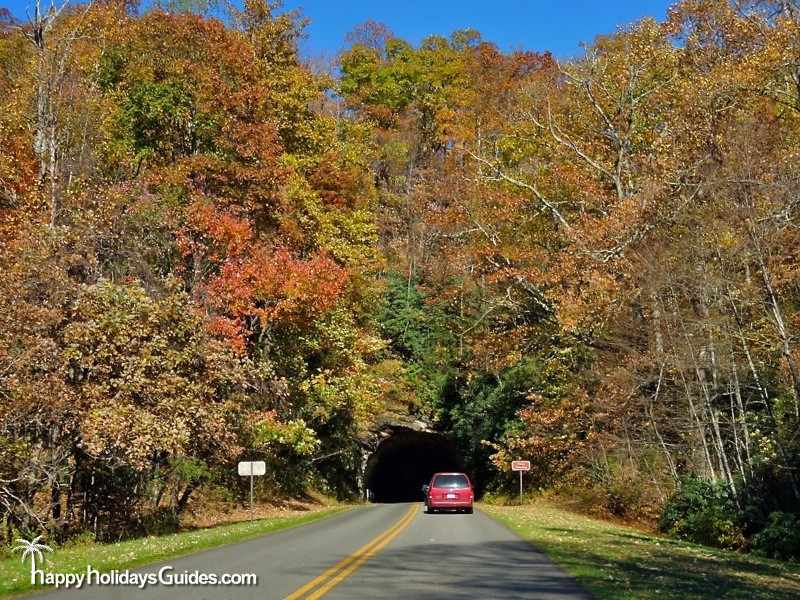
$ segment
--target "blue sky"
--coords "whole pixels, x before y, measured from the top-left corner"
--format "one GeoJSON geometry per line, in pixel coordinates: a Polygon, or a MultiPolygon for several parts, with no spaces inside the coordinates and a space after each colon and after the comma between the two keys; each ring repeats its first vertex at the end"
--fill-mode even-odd
{"type": "Polygon", "coordinates": [[[356,25],[368,19],[385,23],[397,35],[415,43],[431,33],[446,34],[458,29],[475,28],[487,39],[506,49],[550,50],[559,57],[567,57],[579,53],[579,43],[592,41],[597,34],[613,32],[618,26],[631,23],[646,15],[663,19],[669,6],[674,4],[674,0],[402,0],[385,1],[349,0],[285,0],[286,8],[300,7],[311,20],[308,40],[303,44],[310,53],[336,53],[344,44],[344,35],[356,25]]]}
{"type": "MultiPolygon", "coordinates": [[[[285,0],[284,4],[287,9],[299,8],[312,20],[302,49],[307,56],[334,55],[343,47],[345,34],[356,25],[368,19],[383,22],[397,35],[416,43],[430,33],[448,34],[455,30],[470,27],[480,30],[484,38],[495,42],[504,49],[550,50],[559,57],[568,57],[579,53],[579,42],[590,41],[598,34],[613,32],[618,26],[627,24],[649,15],[662,20],[668,7],[674,0],[405,0],[285,0]]],[[[0,6],[7,6],[18,18],[24,15],[32,0],[0,0],[0,6]]]]}

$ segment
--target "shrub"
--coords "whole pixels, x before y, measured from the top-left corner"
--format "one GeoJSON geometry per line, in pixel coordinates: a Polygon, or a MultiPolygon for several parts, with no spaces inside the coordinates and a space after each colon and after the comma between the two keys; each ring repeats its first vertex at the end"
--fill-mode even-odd
{"type": "Polygon", "coordinates": [[[682,481],[678,490],[669,498],[664,507],[659,523],[660,530],[678,538],[697,543],[726,548],[736,548],[742,546],[744,540],[741,530],[737,513],[727,489],[722,484],[694,478],[689,478],[682,481]]]}
{"type": "Polygon", "coordinates": [[[520,498],[518,493],[508,493],[501,491],[486,491],[480,499],[484,503],[497,506],[519,506],[534,503],[540,495],[536,492],[530,491],[524,491],[522,498],[520,498]]]}
{"type": "Polygon", "coordinates": [[[560,505],[567,505],[572,509],[582,513],[598,515],[602,515],[606,510],[607,495],[605,490],[599,486],[584,482],[569,482],[568,484],[564,484],[555,489],[552,497],[554,501],[560,505]]]}
{"type": "Polygon", "coordinates": [[[800,520],[794,514],[777,511],[769,515],[768,523],[764,529],[753,538],[752,543],[753,551],[758,554],[784,560],[800,560],[800,520]]]}
{"type": "Polygon", "coordinates": [[[141,520],[141,530],[138,535],[146,535],[159,536],[174,533],[178,531],[180,527],[180,520],[178,515],[173,509],[166,507],[161,507],[145,515],[141,520]]]}
{"type": "MultiPolygon", "coordinates": [[[[789,469],[779,468],[774,464],[763,461],[756,464],[750,477],[741,485],[740,496],[742,508],[742,524],[746,535],[753,536],[768,526],[772,513],[798,513],[797,501],[788,475],[789,469]]],[[[800,460],[795,467],[800,467],[800,460]]],[[[794,454],[800,454],[795,449],[794,454]]]]}
{"type": "Polygon", "coordinates": [[[616,473],[604,484],[603,489],[605,493],[604,508],[613,515],[621,517],[632,516],[641,516],[643,499],[645,495],[643,482],[639,478],[621,471],[616,473]]]}

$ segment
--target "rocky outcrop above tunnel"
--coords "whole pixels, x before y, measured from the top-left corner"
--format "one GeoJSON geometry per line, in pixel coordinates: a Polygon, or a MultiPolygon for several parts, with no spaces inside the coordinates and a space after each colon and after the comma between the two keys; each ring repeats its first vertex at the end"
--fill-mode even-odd
{"type": "Polygon", "coordinates": [[[401,431],[411,431],[432,433],[434,431],[430,423],[415,416],[409,414],[397,413],[392,412],[384,414],[376,418],[372,426],[359,438],[359,442],[366,450],[374,451],[382,441],[401,431]]]}

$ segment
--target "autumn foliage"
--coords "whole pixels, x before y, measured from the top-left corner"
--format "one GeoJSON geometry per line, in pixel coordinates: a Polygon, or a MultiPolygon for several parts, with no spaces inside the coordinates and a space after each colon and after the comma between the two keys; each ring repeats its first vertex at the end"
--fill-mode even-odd
{"type": "Polygon", "coordinates": [[[666,502],[696,477],[718,490],[738,535],[720,534],[717,543],[748,545],[747,537],[797,509],[800,498],[798,453],[800,396],[797,341],[797,225],[798,39],[800,14],[796,2],[689,0],[675,4],[664,23],[649,18],[592,41],[578,59],[561,62],[546,54],[505,53],[473,31],[428,37],[417,48],[388,34],[360,36],[343,56],[341,90],[351,108],[374,125],[382,210],[378,215],[390,259],[409,301],[427,307],[430,315],[410,312],[404,328],[387,318],[385,328],[404,335],[397,349],[413,361],[414,385],[431,400],[428,415],[456,437],[483,486],[501,491],[512,483],[508,460],[525,457],[535,464],[531,487],[566,490],[569,497],[586,497],[591,509],[652,522],[666,502]],[[434,359],[446,331],[452,343],[434,359]]]}
{"type": "Polygon", "coordinates": [[[0,208],[2,212],[0,298],[0,515],[8,532],[45,530],[57,538],[89,528],[101,539],[132,535],[178,520],[200,486],[220,486],[235,498],[244,491],[234,473],[238,459],[268,459],[272,471],[260,484],[263,495],[298,493],[310,482],[342,497],[354,493],[356,476],[340,466],[361,459],[357,438],[380,406],[373,373],[382,347],[369,317],[378,264],[367,138],[324,107],[331,80],[314,74],[299,62],[295,43],[304,22],[295,14],[276,14],[273,4],[256,1],[231,14],[228,24],[206,16],[148,11],[140,15],[113,2],[71,7],[27,25],[4,28],[0,34],[0,208]],[[318,451],[332,458],[311,462],[318,451]]]}
{"type": "Polygon", "coordinates": [[[573,61],[528,51],[505,52],[473,30],[428,36],[416,47],[374,21],[356,27],[339,58],[335,76],[316,73],[297,56],[304,19],[265,0],[248,0],[224,19],[111,4],[76,5],[20,26],[0,19],[0,515],[8,532],[43,530],[62,538],[87,528],[106,539],[148,531],[160,520],[175,522],[201,487],[243,497],[232,467],[242,457],[269,461],[262,494],[300,493],[309,483],[344,496],[358,492],[363,435],[387,409],[424,420],[456,441],[481,492],[502,493],[514,484],[509,459],[531,459],[530,491],[553,490],[584,500],[589,509],[661,524],[676,535],[689,535],[678,524],[722,515],[704,542],[756,548],[779,535],[777,524],[795,522],[800,504],[800,326],[798,192],[800,133],[800,9],[795,1],[682,0],[660,22],[648,18],[592,41],[573,61]],[[709,513],[687,515],[698,493],[709,513]]]}

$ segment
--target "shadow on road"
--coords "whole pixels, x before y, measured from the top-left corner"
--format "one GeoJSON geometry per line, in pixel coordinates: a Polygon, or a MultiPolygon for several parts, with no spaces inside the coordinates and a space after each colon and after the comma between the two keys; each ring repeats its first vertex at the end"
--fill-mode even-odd
{"type": "MultiPolygon", "coordinates": [[[[372,559],[331,593],[330,598],[346,598],[355,600],[376,598],[453,599],[473,600],[477,598],[577,600],[592,598],[570,578],[543,556],[534,551],[530,544],[521,540],[465,544],[442,544],[434,542],[386,549],[372,559]]],[[[326,565],[320,564],[318,568],[322,571],[326,565]]]]}

